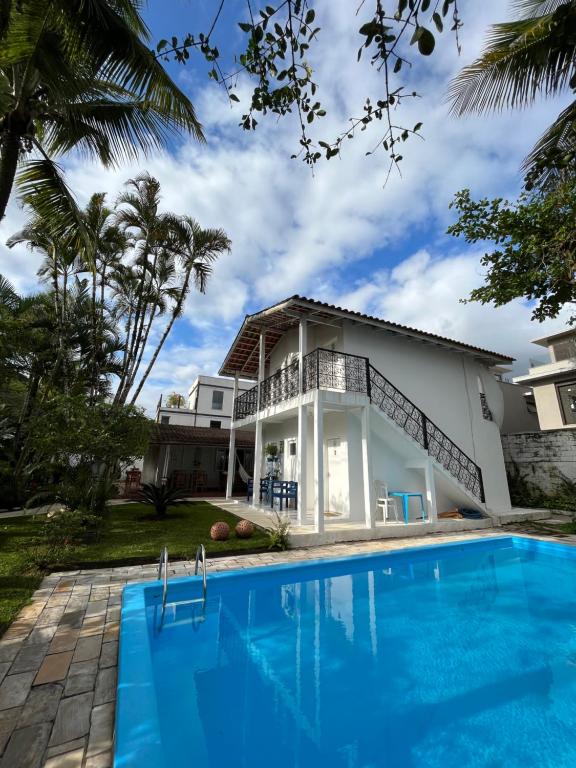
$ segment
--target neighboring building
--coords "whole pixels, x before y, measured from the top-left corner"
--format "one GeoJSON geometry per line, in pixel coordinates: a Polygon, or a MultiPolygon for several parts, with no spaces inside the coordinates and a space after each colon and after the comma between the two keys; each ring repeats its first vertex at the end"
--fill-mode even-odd
{"type": "MultiPolygon", "coordinates": [[[[214,428],[230,428],[232,410],[233,386],[229,379],[217,377],[201,375],[196,378],[189,391],[188,400],[183,402],[180,406],[168,406],[162,405],[162,396],[157,407],[156,421],[161,424],[214,428]]],[[[241,393],[253,385],[249,382],[240,381],[238,386],[241,393]]]]}
{"type": "MultiPolygon", "coordinates": [[[[503,421],[504,396],[490,368],[512,362],[508,356],[295,295],[271,307],[246,317],[221,367],[220,375],[257,380],[258,384],[236,397],[231,433],[231,449],[238,429],[254,431],[255,439],[254,487],[259,489],[260,479],[266,472],[265,445],[275,442],[279,449],[281,478],[298,482],[298,523],[311,524],[320,533],[332,522],[364,522],[369,529],[376,524],[376,494],[383,490],[422,494],[430,520],[435,520],[438,513],[460,506],[499,513],[511,510],[499,429],[503,421]]],[[[410,519],[416,519],[421,513],[417,502],[410,507],[410,519]]]]}
{"type": "MultiPolygon", "coordinates": [[[[226,487],[230,433],[228,429],[198,427],[164,424],[155,424],[153,430],[149,447],[143,461],[141,482],[158,484],[167,483],[177,488],[189,490],[193,494],[201,495],[223,493],[226,487]]],[[[253,472],[254,436],[253,432],[237,432],[235,445],[236,473],[233,485],[241,493],[245,493],[246,485],[237,474],[239,463],[249,472],[253,472]]]]}
{"type": "Polygon", "coordinates": [[[533,392],[541,430],[566,429],[576,428],[576,329],[573,328],[562,332],[536,339],[532,342],[547,349],[550,361],[540,362],[529,368],[529,374],[513,378],[515,383],[530,386],[533,392]]]}
{"type": "Polygon", "coordinates": [[[507,377],[512,369],[496,366],[490,369],[499,383],[504,399],[504,412],[500,430],[502,435],[524,432],[535,432],[539,430],[539,425],[536,406],[532,388],[526,385],[517,384],[507,377]]]}

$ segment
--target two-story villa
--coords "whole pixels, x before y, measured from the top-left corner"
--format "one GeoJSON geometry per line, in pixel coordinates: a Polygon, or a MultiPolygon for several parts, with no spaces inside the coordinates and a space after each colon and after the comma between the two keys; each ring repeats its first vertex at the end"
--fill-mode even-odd
{"type": "Polygon", "coordinates": [[[246,317],[221,367],[220,375],[235,378],[235,393],[230,445],[228,478],[234,477],[234,442],[236,429],[255,430],[254,488],[258,489],[266,468],[265,446],[274,442],[279,449],[282,479],[298,482],[298,523],[312,524],[318,533],[333,521],[351,521],[373,527],[377,524],[377,496],[398,493],[418,495],[406,497],[411,521],[423,515],[418,496],[423,496],[425,517],[434,522],[438,514],[460,506],[498,514],[511,510],[499,432],[503,414],[503,395],[490,368],[513,361],[508,356],[295,295],[275,305],[246,317]],[[257,383],[241,395],[237,386],[240,377],[257,383]]]}
{"type": "Polygon", "coordinates": [[[549,361],[535,361],[528,374],[515,378],[514,382],[528,385],[532,388],[536,405],[541,430],[564,429],[572,429],[576,427],[576,329],[572,328],[567,330],[533,340],[533,343],[547,349],[549,361]]]}

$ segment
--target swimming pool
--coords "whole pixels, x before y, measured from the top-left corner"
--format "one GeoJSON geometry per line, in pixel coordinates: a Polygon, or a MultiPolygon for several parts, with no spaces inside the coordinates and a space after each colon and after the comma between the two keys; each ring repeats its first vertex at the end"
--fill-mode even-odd
{"type": "Polygon", "coordinates": [[[172,580],[163,625],[159,630],[161,591],[159,582],[126,586],[122,607],[115,757],[115,768],[265,768],[461,768],[561,768],[576,765],[576,551],[571,547],[515,537],[502,537],[463,543],[415,548],[399,552],[210,574],[207,602],[202,608],[200,578],[172,580]]]}

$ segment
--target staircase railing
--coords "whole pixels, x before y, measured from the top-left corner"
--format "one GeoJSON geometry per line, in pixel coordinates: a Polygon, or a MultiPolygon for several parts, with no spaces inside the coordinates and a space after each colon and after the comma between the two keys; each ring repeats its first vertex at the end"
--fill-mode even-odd
{"type": "Polygon", "coordinates": [[[371,401],[418,443],[440,464],[475,496],[484,502],[485,498],[481,468],[463,451],[419,408],[368,362],[370,386],[369,391],[371,401]]]}

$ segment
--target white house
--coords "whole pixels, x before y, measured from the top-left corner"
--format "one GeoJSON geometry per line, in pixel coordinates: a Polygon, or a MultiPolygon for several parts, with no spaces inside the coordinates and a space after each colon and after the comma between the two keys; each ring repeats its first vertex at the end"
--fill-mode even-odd
{"type": "MultiPolygon", "coordinates": [[[[298,481],[298,522],[320,533],[333,522],[349,521],[372,528],[378,523],[376,496],[397,493],[421,494],[427,519],[435,522],[438,514],[458,506],[501,514],[511,509],[499,431],[503,416],[503,394],[490,368],[512,362],[511,357],[296,295],[246,317],[218,373],[235,379],[234,413],[231,427],[229,459],[233,462],[236,429],[255,431],[254,488],[266,472],[265,445],[275,442],[281,456],[281,479],[298,481]],[[240,378],[256,380],[256,385],[241,394],[237,385],[240,378]]],[[[422,514],[418,496],[407,496],[409,520],[415,520],[422,514]]],[[[229,464],[228,477],[234,477],[233,464],[229,464]]]]}
{"type": "MultiPolygon", "coordinates": [[[[231,421],[233,402],[233,385],[230,379],[203,375],[199,375],[195,380],[189,391],[188,400],[177,406],[162,405],[162,396],[157,406],[156,423],[185,426],[229,429],[231,421]]],[[[238,386],[240,393],[252,387],[251,382],[239,381],[238,386]]]]}

